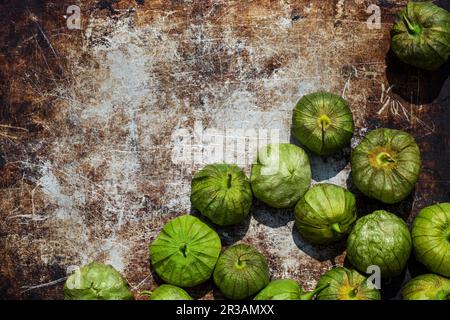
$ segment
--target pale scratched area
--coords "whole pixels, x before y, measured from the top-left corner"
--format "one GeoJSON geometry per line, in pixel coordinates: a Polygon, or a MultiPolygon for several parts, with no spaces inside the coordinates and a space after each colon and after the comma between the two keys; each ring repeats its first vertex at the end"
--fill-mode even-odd
{"type": "MultiPolygon", "coordinates": [[[[53,280],[64,279],[67,268],[96,260],[111,264],[125,275],[134,291],[153,288],[155,283],[148,259],[148,246],[168,219],[192,211],[189,200],[191,176],[202,164],[173,164],[172,155],[175,143],[171,137],[177,128],[194,132],[194,125],[200,123],[202,127],[232,132],[236,129],[278,129],[283,142],[295,142],[290,135],[291,111],[302,95],[319,90],[345,95],[354,113],[357,131],[352,142],[353,147],[371,124],[366,120],[383,107],[382,90],[389,87],[385,73],[385,54],[389,47],[388,37],[390,24],[383,22],[380,30],[369,30],[366,25],[368,1],[305,1],[251,2],[248,6],[235,1],[219,2],[220,10],[212,6],[199,17],[189,12],[189,0],[170,10],[142,9],[134,4],[136,12],[119,14],[115,19],[94,12],[86,19],[82,34],[82,45],[71,50],[72,59],[69,65],[73,79],[70,84],[59,85],[52,91],[57,98],[57,113],[46,123],[48,135],[29,142],[28,148],[37,148],[45,140],[46,149],[33,158],[17,159],[20,166],[33,172],[14,188],[2,190],[2,219],[6,219],[9,232],[4,239],[6,255],[3,268],[19,281],[17,287],[28,292],[42,289],[33,286],[54,286],[53,280]],[[49,265],[57,265],[60,271],[49,274],[49,265]],[[26,271],[29,264],[34,264],[32,271],[26,271]]],[[[255,201],[250,219],[240,226],[218,229],[225,246],[240,241],[253,244],[268,257],[273,278],[294,278],[307,289],[312,289],[321,274],[344,261],[345,242],[326,247],[313,247],[303,242],[293,228],[293,210],[272,210],[255,201]]],[[[324,160],[311,155],[314,183],[328,181],[344,186],[348,184],[350,148],[335,156],[324,160]]],[[[195,297],[210,299],[221,295],[208,284],[192,290],[195,297]]],[[[254,159],[256,149],[237,154],[237,159],[254,159]]],[[[398,121],[407,129],[413,116],[398,121]]],[[[194,148],[204,148],[208,142],[194,144],[194,148]]],[[[246,160],[245,171],[250,173],[250,163],[246,160]]],[[[60,292],[49,296],[60,298],[60,292]]]]}

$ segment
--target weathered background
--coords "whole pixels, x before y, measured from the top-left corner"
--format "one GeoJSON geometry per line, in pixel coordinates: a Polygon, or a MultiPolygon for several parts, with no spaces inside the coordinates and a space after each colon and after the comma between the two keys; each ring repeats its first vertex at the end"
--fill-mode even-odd
{"type": "MultiPolygon", "coordinates": [[[[192,174],[201,164],[174,164],[171,158],[174,145],[171,136],[177,129],[184,128],[192,132],[196,122],[205,128],[230,129],[280,129],[282,141],[289,141],[291,110],[303,94],[322,89],[345,95],[354,113],[357,127],[353,145],[369,130],[382,126],[403,129],[415,135],[423,154],[423,169],[415,193],[399,205],[386,206],[363,197],[353,188],[348,177],[350,147],[339,155],[326,159],[311,157],[316,182],[328,180],[348,187],[357,194],[361,215],[382,207],[401,215],[409,224],[420,208],[437,201],[450,201],[450,97],[449,64],[434,73],[422,72],[399,63],[389,52],[389,31],[396,13],[407,1],[372,0],[272,1],[167,0],[31,1],[1,1],[0,14],[0,299],[62,299],[62,285],[69,268],[95,260],[110,263],[124,274],[135,291],[152,288],[160,281],[151,271],[148,259],[148,247],[166,221],[175,216],[190,212],[189,193],[192,174]],[[82,30],[68,30],[63,15],[70,4],[80,5],[82,12],[82,30]],[[366,24],[369,14],[365,11],[371,3],[381,7],[382,28],[370,31],[366,24]]],[[[313,288],[319,276],[333,266],[345,263],[345,242],[328,247],[311,247],[293,230],[293,210],[273,210],[255,201],[251,217],[243,225],[218,230],[225,246],[240,241],[255,245],[268,257],[273,278],[290,277],[299,281],[307,289],[313,288]]],[[[407,273],[384,284],[384,298],[398,298],[398,287],[411,275],[424,270],[412,261],[407,273]]],[[[210,283],[188,290],[197,298],[222,298],[218,291],[210,283]]],[[[450,1],[434,1],[449,10],[450,1]]]]}

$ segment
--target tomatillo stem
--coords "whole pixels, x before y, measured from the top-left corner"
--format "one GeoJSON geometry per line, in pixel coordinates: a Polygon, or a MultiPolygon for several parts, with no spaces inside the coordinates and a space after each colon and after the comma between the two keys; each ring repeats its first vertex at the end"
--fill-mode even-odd
{"type": "Polygon", "coordinates": [[[236,265],[237,268],[240,269],[244,268],[246,266],[246,262],[241,260],[241,257],[238,257],[238,259],[235,265],[236,265]]]}
{"type": "Polygon", "coordinates": [[[329,286],[329,283],[327,283],[317,288],[312,291],[306,293],[300,296],[300,300],[311,300],[315,295],[319,293],[323,290],[329,286]]]}
{"type": "Polygon", "coordinates": [[[420,34],[421,32],[421,27],[417,24],[412,24],[409,20],[406,15],[403,15],[403,18],[406,23],[409,33],[416,35],[420,34]]]}
{"type": "Polygon", "coordinates": [[[330,224],[332,225],[330,226],[332,230],[338,233],[342,233],[342,231],[339,224],[337,223],[332,223],[334,224],[330,224]]]}
{"type": "Polygon", "coordinates": [[[187,249],[187,245],[185,242],[180,248],[180,250],[185,258],[187,255],[187,251],[186,253],[187,249]]]}
{"type": "Polygon", "coordinates": [[[326,115],[322,115],[317,119],[318,123],[322,130],[323,131],[325,131],[331,124],[331,119],[326,115]]]}
{"type": "Polygon", "coordinates": [[[354,288],[354,289],[350,291],[349,295],[351,298],[355,298],[356,297],[358,293],[358,289],[356,288],[354,288]]]}
{"type": "Polygon", "coordinates": [[[228,189],[231,188],[232,176],[231,174],[228,174],[227,187],[228,189]]]}
{"type": "Polygon", "coordinates": [[[379,165],[381,165],[389,163],[395,163],[395,161],[390,154],[389,154],[385,152],[381,152],[376,156],[376,160],[379,165]]]}

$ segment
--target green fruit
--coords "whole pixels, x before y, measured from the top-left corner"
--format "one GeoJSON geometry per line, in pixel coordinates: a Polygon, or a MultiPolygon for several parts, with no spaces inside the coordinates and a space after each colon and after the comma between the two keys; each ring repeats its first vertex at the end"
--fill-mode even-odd
{"type": "Polygon", "coordinates": [[[392,39],[391,46],[393,51],[397,56],[402,61],[413,66],[427,70],[436,70],[442,65],[447,62],[450,51],[450,13],[444,9],[437,6],[430,2],[411,2],[407,4],[406,8],[399,13],[392,30],[392,39]]]}
{"type": "Polygon", "coordinates": [[[292,131],[295,137],[305,146],[310,150],[319,155],[328,155],[337,152],[350,143],[354,130],[354,123],[352,113],[345,100],[339,96],[325,92],[318,92],[303,96],[297,104],[293,112],[292,127],[292,131]]]}
{"type": "Polygon", "coordinates": [[[269,283],[269,268],[265,257],[253,247],[243,244],[237,244],[224,251],[219,258],[213,275],[214,281],[226,298],[238,300],[248,298],[262,289],[269,283]]]}
{"type": "Polygon", "coordinates": [[[450,280],[441,276],[433,274],[424,274],[426,275],[421,275],[409,281],[405,286],[402,291],[402,293],[404,300],[450,300],[450,280]]]}
{"type": "Polygon", "coordinates": [[[183,289],[172,285],[167,284],[163,284],[157,288],[153,291],[147,291],[141,292],[141,294],[145,294],[150,296],[150,300],[193,300],[191,296],[183,289]]]}
{"type": "Polygon", "coordinates": [[[351,264],[361,272],[366,273],[369,266],[377,265],[380,269],[382,277],[393,277],[399,275],[405,268],[408,259],[410,255],[412,245],[411,238],[407,225],[402,219],[386,211],[380,210],[374,212],[359,219],[355,224],[348,238],[347,245],[347,256],[351,264]]]}
{"type": "Polygon", "coordinates": [[[369,197],[377,199],[385,203],[391,204],[399,202],[408,196],[414,188],[418,178],[421,164],[419,148],[415,142],[413,137],[407,133],[402,131],[389,129],[376,129],[368,134],[357,147],[353,150],[351,158],[352,172],[352,179],[355,186],[363,193],[369,197]]]}
{"type": "Polygon", "coordinates": [[[177,286],[186,287],[193,287],[208,280],[212,273],[220,253],[221,249],[221,242],[217,233],[207,225],[194,216],[188,215],[183,215],[168,222],[163,228],[161,232],[150,246],[150,259],[156,273],[166,282],[177,286]]]}
{"type": "Polygon", "coordinates": [[[251,177],[250,176],[252,190],[256,198],[275,208],[283,208],[292,207],[304,194],[308,190],[311,180],[311,170],[308,157],[303,149],[291,144],[271,144],[259,150],[257,163],[252,166],[251,177]]]}
{"type": "Polygon", "coordinates": [[[379,290],[376,289],[369,286],[368,282],[368,278],[361,274],[355,270],[342,267],[338,267],[333,269],[332,269],[321,276],[317,285],[319,287],[329,284],[326,288],[317,295],[317,300],[379,300],[381,299],[379,290]]]}
{"type": "Polygon", "coordinates": [[[305,293],[298,283],[296,281],[289,279],[279,279],[271,282],[262,290],[255,296],[254,300],[311,300],[316,294],[324,289],[327,285],[320,287],[313,291],[305,293]]]}
{"type": "Polygon", "coordinates": [[[299,232],[308,242],[316,244],[328,244],[340,240],[350,232],[351,228],[357,217],[356,204],[355,198],[352,193],[341,187],[330,184],[321,184],[315,186],[308,190],[304,196],[297,204],[295,208],[295,212],[296,226],[299,232]]]}
{"type": "Polygon", "coordinates": [[[421,210],[414,220],[412,228],[412,237],[414,250],[416,259],[427,267],[431,271],[442,275],[446,277],[450,277],[450,203],[442,203],[430,206],[421,210]]]}
{"type": "Polygon", "coordinates": [[[252,193],[249,181],[242,170],[235,165],[221,164],[206,165],[207,166],[195,174],[191,187],[191,201],[193,206],[203,215],[207,217],[214,223],[222,226],[226,226],[242,222],[248,214],[250,210],[252,199],[252,193]]]}
{"type": "Polygon", "coordinates": [[[134,297],[128,286],[127,282],[119,272],[111,266],[95,262],[92,262],[78,269],[68,277],[64,286],[64,300],[132,300],[134,297]]]}

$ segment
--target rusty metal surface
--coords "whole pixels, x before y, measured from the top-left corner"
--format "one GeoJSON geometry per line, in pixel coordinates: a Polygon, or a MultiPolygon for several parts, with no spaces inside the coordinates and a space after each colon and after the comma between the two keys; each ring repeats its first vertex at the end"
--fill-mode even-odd
{"type": "MultiPolygon", "coordinates": [[[[126,276],[134,291],[153,288],[159,280],[151,271],[148,259],[148,247],[166,221],[175,216],[191,212],[189,197],[191,176],[202,164],[175,164],[172,157],[175,142],[171,138],[176,129],[185,128],[195,136],[195,127],[224,129],[278,129],[282,141],[290,141],[290,118],[294,104],[303,94],[322,89],[345,95],[355,116],[357,130],[352,145],[356,144],[367,131],[382,126],[402,129],[414,134],[422,151],[423,169],[416,190],[407,200],[396,206],[386,206],[363,197],[353,188],[348,177],[350,148],[326,160],[311,156],[314,182],[329,181],[346,186],[357,194],[360,213],[365,214],[382,207],[401,215],[409,224],[419,209],[437,201],[450,201],[450,95],[449,64],[432,74],[403,66],[389,52],[389,31],[396,13],[407,1],[324,0],[320,1],[198,1],[194,0],[150,1],[29,1],[0,3],[0,254],[0,299],[62,299],[62,284],[68,268],[95,260],[111,263],[126,276]],[[81,5],[83,21],[81,30],[68,30],[62,15],[70,4],[81,5]],[[368,30],[366,23],[370,3],[381,6],[382,27],[378,30],[368,30]]],[[[240,226],[218,229],[225,246],[240,241],[253,244],[268,257],[273,278],[288,277],[296,279],[307,289],[313,288],[319,276],[333,266],[345,263],[345,242],[324,248],[310,246],[293,230],[293,210],[273,210],[256,201],[250,219],[240,226]]],[[[406,274],[386,284],[385,298],[398,298],[398,287],[411,273],[422,272],[419,266],[412,262],[406,274]]],[[[222,298],[210,283],[188,290],[196,298],[222,298]]],[[[449,10],[450,1],[435,1],[449,10]]],[[[204,147],[194,142],[194,148],[204,147]]]]}

